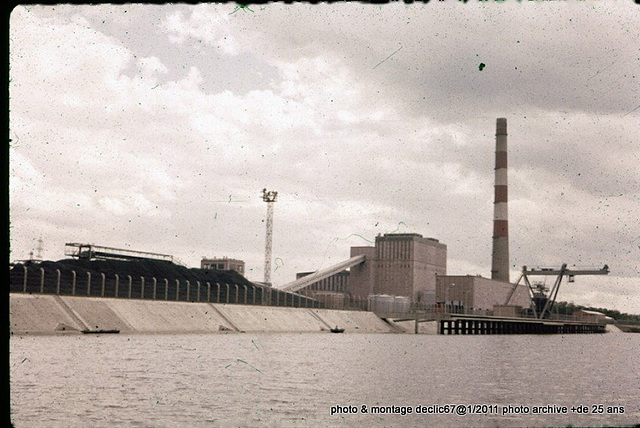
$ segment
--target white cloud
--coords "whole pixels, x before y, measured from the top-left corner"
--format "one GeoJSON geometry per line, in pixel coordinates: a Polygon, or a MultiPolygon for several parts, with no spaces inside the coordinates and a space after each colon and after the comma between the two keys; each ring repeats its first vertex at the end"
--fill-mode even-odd
{"type": "Polygon", "coordinates": [[[99,198],[99,203],[101,207],[105,209],[108,213],[113,214],[118,216],[126,214],[129,211],[125,205],[119,199],[110,197],[99,198]]]}
{"type": "Polygon", "coordinates": [[[16,149],[12,147],[9,151],[10,156],[9,160],[10,168],[10,189],[12,189],[16,192],[25,192],[43,185],[44,175],[33,166],[29,160],[16,149]]]}
{"type": "Polygon", "coordinates": [[[234,38],[226,28],[230,18],[228,13],[213,10],[205,4],[194,7],[189,17],[185,18],[182,12],[178,11],[167,16],[164,26],[168,33],[170,42],[181,44],[188,40],[193,39],[215,46],[219,47],[227,54],[233,55],[239,53],[234,38]]]}
{"type": "Polygon", "coordinates": [[[140,73],[145,80],[155,81],[156,75],[160,73],[165,74],[168,72],[167,68],[158,58],[154,57],[150,57],[146,58],[142,58],[138,60],[138,66],[140,70],[140,73]]]}

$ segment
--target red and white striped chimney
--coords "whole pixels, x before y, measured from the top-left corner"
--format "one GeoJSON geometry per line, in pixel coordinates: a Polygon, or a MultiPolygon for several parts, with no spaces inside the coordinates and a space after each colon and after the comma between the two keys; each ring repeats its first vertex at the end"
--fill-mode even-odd
{"type": "Polygon", "coordinates": [[[507,158],[507,122],[506,118],[498,118],[496,122],[496,141],[495,164],[494,209],[493,241],[491,279],[509,282],[509,246],[508,223],[508,199],[507,158]]]}

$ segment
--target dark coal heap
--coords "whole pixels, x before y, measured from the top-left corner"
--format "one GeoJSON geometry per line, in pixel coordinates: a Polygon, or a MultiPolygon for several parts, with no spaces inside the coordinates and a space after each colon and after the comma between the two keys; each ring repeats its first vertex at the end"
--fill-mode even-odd
{"type": "MultiPolygon", "coordinates": [[[[121,277],[129,275],[135,278],[143,277],[148,278],[156,277],[159,281],[166,279],[170,281],[178,280],[182,282],[187,280],[194,284],[198,281],[203,282],[245,285],[251,285],[251,282],[235,271],[201,269],[184,267],[167,261],[146,259],[131,261],[109,260],[65,259],[57,261],[45,261],[31,266],[45,269],[47,273],[59,270],[63,276],[68,276],[72,271],[76,271],[78,275],[90,272],[93,277],[97,277],[104,273],[107,277],[117,274],[121,277]]],[[[18,269],[22,271],[22,264],[16,264],[12,270],[18,269]]],[[[27,262],[27,267],[31,263],[27,262]]]]}
{"type": "Polygon", "coordinates": [[[319,302],[313,299],[274,289],[253,284],[236,271],[187,268],[168,261],[145,259],[127,261],[110,260],[65,259],[57,261],[29,261],[15,264],[10,270],[10,292],[23,293],[37,293],[79,296],[110,297],[121,298],[208,302],[215,303],[262,304],[278,306],[319,307],[319,302]]]}

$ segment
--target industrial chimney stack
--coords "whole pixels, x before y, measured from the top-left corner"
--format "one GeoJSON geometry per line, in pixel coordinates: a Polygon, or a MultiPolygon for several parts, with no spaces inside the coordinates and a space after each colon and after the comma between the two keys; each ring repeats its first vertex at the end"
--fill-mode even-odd
{"type": "Polygon", "coordinates": [[[509,282],[509,252],[508,217],[508,194],[507,163],[507,122],[506,118],[498,118],[496,122],[495,180],[494,199],[494,215],[493,238],[492,263],[491,275],[492,279],[509,282]]]}

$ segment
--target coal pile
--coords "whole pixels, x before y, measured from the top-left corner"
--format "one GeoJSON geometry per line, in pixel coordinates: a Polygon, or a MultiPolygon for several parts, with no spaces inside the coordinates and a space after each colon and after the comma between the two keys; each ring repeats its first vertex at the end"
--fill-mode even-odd
{"type": "Polygon", "coordinates": [[[130,261],[108,260],[65,259],[57,261],[29,262],[14,265],[10,271],[10,292],[19,292],[104,297],[223,303],[258,304],[286,306],[318,307],[317,301],[288,293],[255,285],[235,271],[188,268],[167,261],[146,259],[130,261]]]}

